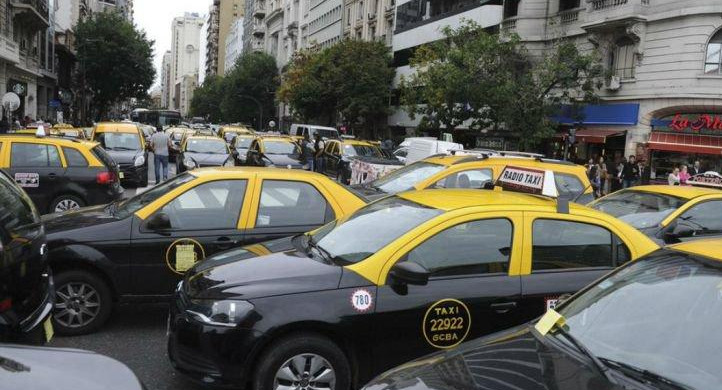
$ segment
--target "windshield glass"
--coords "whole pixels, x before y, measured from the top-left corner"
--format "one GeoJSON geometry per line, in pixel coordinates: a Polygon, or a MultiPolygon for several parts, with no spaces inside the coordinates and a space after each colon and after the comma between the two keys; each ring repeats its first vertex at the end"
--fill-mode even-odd
{"type": "Polygon", "coordinates": [[[719,330],[719,325],[722,321],[722,266],[715,261],[696,258],[671,251],[661,251],[645,259],[631,263],[597,284],[560,310],[566,321],[570,333],[590,350],[595,356],[649,371],[695,389],[716,389],[722,381],[722,372],[719,368],[719,353],[722,349],[722,334],[719,330]]]}
{"type": "Polygon", "coordinates": [[[140,209],[144,206],[154,201],[163,195],[184,184],[194,179],[194,176],[186,172],[164,182],[151,188],[147,191],[125,200],[118,204],[118,207],[115,215],[120,218],[124,218],[132,214],[140,209]]]}
{"type": "Polygon", "coordinates": [[[384,247],[415,227],[441,214],[441,210],[427,207],[407,200],[395,197],[391,197],[371,204],[354,213],[348,220],[341,222],[333,222],[325,226],[313,235],[314,241],[332,257],[348,263],[354,263],[365,259],[384,247]]]}
{"type": "Polygon", "coordinates": [[[684,199],[667,195],[657,194],[631,190],[627,190],[611,194],[591,204],[590,207],[621,219],[634,227],[639,229],[657,226],[670,214],[686,203],[684,199]]]}
{"type": "Polygon", "coordinates": [[[393,194],[412,189],[414,185],[443,170],[445,166],[426,162],[417,162],[391,172],[385,176],[370,183],[371,186],[386,193],[393,194]]]}
{"type": "Polygon", "coordinates": [[[380,153],[373,147],[365,145],[344,145],[344,155],[349,156],[375,157],[381,157],[380,153]]]}
{"type": "Polygon", "coordinates": [[[236,142],[235,144],[236,148],[244,149],[248,149],[253,140],[253,138],[245,137],[238,137],[236,138],[236,142]]]}
{"type": "Polygon", "coordinates": [[[106,133],[96,133],[94,140],[100,143],[103,148],[107,150],[140,150],[141,143],[138,134],[132,133],[122,133],[108,132],[106,133]]]}
{"type": "Polygon", "coordinates": [[[278,141],[264,141],[263,146],[264,144],[265,154],[280,154],[287,155],[296,154],[300,154],[300,148],[295,144],[290,142],[278,141]]]}
{"type": "Polygon", "coordinates": [[[339,137],[338,131],[334,129],[324,129],[312,128],[310,133],[312,140],[315,136],[315,134],[319,134],[322,138],[327,138],[331,139],[332,138],[334,139],[339,137]]]}
{"type": "Polygon", "coordinates": [[[225,154],[227,154],[226,143],[221,140],[189,139],[186,144],[186,152],[193,153],[225,154]]]}

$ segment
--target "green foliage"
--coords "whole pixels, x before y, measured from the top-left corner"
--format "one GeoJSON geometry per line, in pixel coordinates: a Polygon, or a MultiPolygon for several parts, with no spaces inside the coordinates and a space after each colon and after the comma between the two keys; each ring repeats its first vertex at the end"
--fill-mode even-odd
{"type": "Polygon", "coordinates": [[[190,106],[190,112],[192,117],[204,117],[212,123],[221,123],[223,120],[220,104],[223,98],[223,78],[216,76],[209,76],[204,80],[203,84],[194,91],[190,106]]]}
{"type": "Polygon", "coordinates": [[[155,70],[152,60],[154,42],[147,38],[145,32],[139,31],[129,22],[118,13],[111,12],[107,13],[97,13],[79,23],[76,29],[77,55],[80,64],[78,78],[81,83],[85,82],[88,88],[92,93],[94,102],[102,118],[109,105],[131,98],[145,98],[155,76],[155,70]]]}
{"type": "Polygon", "coordinates": [[[306,120],[318,120],[333,125],[337,114],[341,115],[344,121],[371,134],[388,113],[388,104],[391,83],[394,76],[389,49],[382,42],[367,42],[355,40],[345,40],[320,52],[301,52],[295,56],[283,78],[282,84],[279,90],[279,99],[290,104],[295,114],[306,120]]]}
{"type": "Polygon", "coordinates": [[[402,103],[411,117],[421,116],[420,129],[437,129],[444,127],[449,131],[464,124],[473,130],[490,129],[502,129],[519,134],[521,149],[529,149],[554,132],[554,126],[548,118],[563,104],[580,104],[596,100],[595,89],[601,85],[603,71],[596,54],[582,54],[571,41],[556,42],[553,49],[538,57],[530,56],[517,36],[504,36],[486,33],[478,24],[467,22],[457,29],[445,28],[446,39],[418,48],[410,63],[416,72],[410,77],[402,79],[400,85],[402,103]]]}

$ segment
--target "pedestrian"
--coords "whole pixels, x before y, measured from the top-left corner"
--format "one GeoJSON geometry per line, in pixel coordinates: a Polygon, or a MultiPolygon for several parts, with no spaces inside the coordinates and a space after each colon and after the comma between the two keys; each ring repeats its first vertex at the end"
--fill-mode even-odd
{"type": "Polygon", "coordinates": [[[599,156],[599,163],[601,186],[600,192],[602,196],[609,194],[610,188],[610,181],[609,168],[603,156],[599,156]]]}
{"type": "Polygon", "coordinates": [[[641,185],[646,185],[650,184],[650,176],[651,172],[643,161],[638,162],[639,176],[639,180],[641,185]]]}
{"type": "Polygon", "coordinates": [[[690,171],[691,176],[695,176],[703,173],[703,171],[701,167],[701,164],[699,160],[696,160],[693,165],[690,171]]]}
{"type": "Polygon", "coordinates": [[[621,173],[622,184],[623,188],[628,188],[636,185],[639,178],[639,168],[636,162],[636,156],[632,155],[628,157],[628,161],[625,163],[621,173]]]}
{"type": "Polygon", "coordinates": [[[681,185],[688,185],[688,181],[691,177],[691,176],[688,171],[688,167],[684,164],[680,166],[679,178],[680,184],[681,185]]]}
{"type": "Polygon", "coordinates": [[[318,132],[314,136],[315,140],[314,145],[314,152],[315,162],[314,167],[316,172],[324,173],[324,164],[323,155],[325,147],[325,143],[318,132]]]}
{"type": "Polygon", "coordinates": [[[675,167],[673,171],[669,174],[668,179],[668,184],[671,185],[680,185],[680,179],[679,175],[680,171],[679,168],[675,167]]]}
{"type": "Polygon", "coordinates": [[[314,171],[315,165],[314,161],[315,159],[315,148],[314,144],[310,139],[309,133],[305,133],[301,142],[302,153],[304,157],[304,160],[308,166],[308,171],[314,171]]]}
{"type": "Polygon", "coordinates": [[[594,197],[599,198],[600,197],[601,179],[600,167],[596,164],[594,164],[592,159],[589,159],[590,163],[589,165],[587,174],[593,189],[594,197]]]}
{"type": "Polygon", "coordinates": [[[386,137],[386,138],[381,144],[381,148],[390,151],[392,151],[394,147],[394,144],[390,137],[386,137]]]}
{"type": "Polygon", "coordinates": [[[158,184],[168,179],[168,168],[169,148],[171,144],[170,138],[168,136],[163,130],[161,126],[158,126],[155,133],[150,137],[150,146],[154,156],[154,165],[156,184],[158,184]],[[161,177],[161,170],[162,172],[162,180],[161,177]]]}

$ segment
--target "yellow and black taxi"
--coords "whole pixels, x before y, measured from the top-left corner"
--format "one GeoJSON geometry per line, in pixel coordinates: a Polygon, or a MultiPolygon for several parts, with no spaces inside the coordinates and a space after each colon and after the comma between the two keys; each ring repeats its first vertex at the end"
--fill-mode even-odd
{"type": "Polygon", "coordinates": [[[169,148],[169,161],[175,162],[181,146],[183,140],[186,134],[195,134],[195,130],[187,127],[172,127],[165,130],[171,142],[171,148],[169,148]]]}
{"type": "Polygon", "coordinates": [[[66,124],[57,124],[53,125],[49,132],[51,136],[52,135],[74,139],[80,139],[82,140],[87,139],[85,132],[81,129],[74,128],[72,125],[66,124]]]}
{"type": "MultiPolygon", "coordinates": [[[[169,356],[176,369],[203,383],[241,386],[250,382],[254,390],[281,388],[315,388],[347,390],[365,382],[385,369],[433,351],[450,349],[464,341],[531,320],[553,306],[560,295],[576,291],[620,265],[659,249],[646,235],[611,216],[582,206],[534,195],[495,190],[442,189],[405,192],[379,200],[342,219],[307,234],[261,244],[269,254],[260,256],[258,248],[240,248],[210,257],[190,270],[176,289],[169,320],[169,356]]],[[[552,173],[512,168],[509,183],[520,183],[553,181],[552,173]]]]}
{"type": "Polygon", "coordinates": [[[239,134],[234,137],[230,144],[231,152],[236,166],[246,165],[248,150],[250,149],[251,145],[256,138],[256,136],[252,134],[239,134]]]}
{"type": "Polygon", "coordinates": [[[367,141],[352,139],[347,139],[335,140],[327,140],[323,155],[324,163],[324,173],[337,178],[342,183],[349,184],[352,172],[351,165],[352,160],[358,160],[375,164],[394,165],[402,166],[403,165],[398,159],[390,159],[384,156],[378,146],[367,141]]]}
{"type": "Polygon", "coordinates": [[[619,218],[640,230],[657,241],[669,244],[698,239],[722,236],[722,188],[690,186],[650,185],[633,187],[616,192],[601,198],[588,205],[593,208],[607,213],[619,218]]]}
{"type": "Polygon", "coordinates": [[[129,183],[141,187],[146,187],[148,184],[148,153],[146,149],[146,145],[145,138],[139,126],[131,122],[100,122],[93,128],[91,139],[99,143],[119,166],[121,183],[129,183]]]}
{"type": "Polygon", "coordinates": [[[628,264],[593,284],[547,313],[539,321],[465,343],[453,350],[428,356],[401,366],[380,376],[366,386],[363,390],[485,390],[489,389],[512,390],[568,389],[585,390],[649,389],[654,390],[719,389],[722,382],[722,373],[717,365],[722,344],[718,329],[722,318],[722,239],[708,239],[669,246],[628,264]]]}
{"type": "Polygon", "coordinates": [[[233,140],[234,137],[240,134],[255,134],[255,131],[246,126],[242,125],[228,125],[220,127],[218,132],[218,136],[224,140],[229,143],[233,140]]]}
{"type": "Polygon", "coordinates": [[[368,183],[350,186],[360,195],[369,200],[375,200],[391,194],[415,189],[417,190],[435,188],[471,188],[478,189],[497,179],[506,165],[511,165],[533,169],[552,170],[555,174],[557,188],[560,194],[574,199],[577,203],[586,204],[594,199],[593,191],[584,167],[568,162],[550,159],[503,156],[475,155],[458,156],[440,155],[427,158],[391,172],[380,178],[368,183]]]}
{"type": "Polygon", "coordinates": [[[53,336],[50,314],[54,297],[53,280],[47,262],[46,238],[39,214],[29,198],[19,186],[5,172],[0,172],[0,342],[20,342],[43,343],[53,336]]]}
{"type": "Polygon", "coordinates": [[[246,154],[246,165],[253,166],[309,170],[309,167],[302,158],[302,152],[298,143],[291,137],[276,135],[260,136],[253,140],[246,154]]]}
{"type": "Polygon", "coordinates": [[[59,333],[68,334],[88,333],[100,327],[109,315],[114,301],[153,300],[170,296],[181,275],[196,262],[217,252],[235,247],[306,232],[354,211],[363,205],[363,201],[329,178],[317,173],[251,168],[200,168],[181,174],[134,197],[103,206],[93,207],[45,218],[51,266],[55,274],[58,297],[54,318],[59,333]],[[76,294],[81,286],[84,294],[76,294]]]}
{"type": "Polygon", "coordinates": [[[213,136],[194,134],[192,135],[186,135],[180,147],[176,160],[176,171],[178,173],[197,168],[205,167],[235,166],[234,162],[230,154],[230,150],[227,144],[220,137],[213,136]]]}
{"type": "Polygon", "coordinates": [[[110,156],[95,142],[74,140],[56,137],[39,136],[23,134],[0,135],[0,168],[7,172],[26,192],[41,213],[61,212],[86,206],[107,203],[121,197],[123,191],[118,178],[118,168],[110,156]]]}

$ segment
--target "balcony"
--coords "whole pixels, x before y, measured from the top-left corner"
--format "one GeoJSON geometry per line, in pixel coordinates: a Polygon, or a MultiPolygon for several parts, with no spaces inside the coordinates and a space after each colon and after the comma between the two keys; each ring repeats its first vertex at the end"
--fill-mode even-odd
{"type": "Polygon", "coordinates": [[[501,30],[507,33],[511,33],[516,31],[517,23],[517,19],[513,18],[515,19],[507,19],[503,21],[502,20],[501,30]]]}
{"type": "Polygon", "coordinates": [[[263,37],[265,33],[265,25],[261,23],[257,23],[259,24],[254,24],[252,30],[252,34],[257,37],[263,37]]]}
{"type": "Polygon", "coordinates": [[[589,31],[596,30],[614,29],[622,26],[626,26],[638,22],[642,22],[646,20],[646,16],[651,8],[650,4],[650,0],[592,0],[587,3],[586,22],[581,28],[589,31]]]}
{"type": "Polygon", "coordinates": [[[10,3],[12,10],[13,21],[28,27],[29,28],[34,31],[38,31],[46,29],[51,26],[48,20],[49,13],[47,0],[11,0],[10,3]]]}
{"type": "Polygon", "coordinates": [[[4,59],[14,63],[18,63],[20,59],[19,54],[19,49],[17,45],[11,38],[4,36],[0,37],[0,57],[4,59]]]}
{"type": "Polygon", "coordinates": [[[579,19],[581,9],[578,8],[574,9],[566,10],[558,13],[559,23],[562,25],[566,25],[571,24],[578,21],[579,19]]]}
{"type": "Polygon", "coordinates": [[[257,18],[262,19],[266,14],[265,6],[265,2],[263,1],[254,1],[253,8],[253,16],[257,18]]]}

